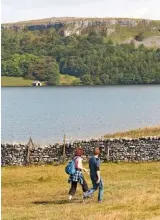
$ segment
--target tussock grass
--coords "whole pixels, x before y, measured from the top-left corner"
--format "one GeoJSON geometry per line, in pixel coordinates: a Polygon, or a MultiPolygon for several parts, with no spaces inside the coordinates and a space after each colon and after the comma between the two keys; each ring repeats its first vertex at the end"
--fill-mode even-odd
{"type": "Polygon", "coordinates": [[[156,126],[154,127],[148,127],[136,129],[127,131],[128,132],[118,132],[111,134],[107,134],[103,137],[108,138],[120,138],[124,137],[133,138],[137,138],[151,136],[160,136],[160,126],[156,126]]]}
{"type": "MultiPolygon", "coordinates": [[[[122,163],[118,164],[102,164],[101,169],[105,187],[104,200],[101,204],[97,203],[97,192],[93,198],[83,203],[81,197],[82,194],[80,186],[78,186],[76,195],[71,203],[67,202],[69,185],[67,182],[68,177],[64,171],[64,165],[57,166],[21,167],[10,167],[2,168],[2,220],[9,220],[14,219],[25,220],[33,219],[38,220],[63,220],[61,219],[70,220],[70,219],[77,220],[104,220],[156,220],[160,219],[160,183],[160,177],[159,173],[160,167],[160,162],[154,163],[126,164],[122,163]]],[[[86,179],[90,187],[91,183],[89,178],[86,174],[86,179]]]]}

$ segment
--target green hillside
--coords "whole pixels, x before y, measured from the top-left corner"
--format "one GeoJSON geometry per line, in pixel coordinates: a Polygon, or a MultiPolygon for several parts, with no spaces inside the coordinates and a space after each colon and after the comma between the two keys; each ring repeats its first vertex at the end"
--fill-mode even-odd
{"type": "Polygon", "coordinates": [[[61,18],[57,19],[49,19],[16,23],[14,24],[2,24],[2,76],[13,77],[21,77],[27,79],[44,81],[46,85],[90,85],[104,85],[127,84],[160,84],[160,21],[156,21],[136,19],[112,19],[74,18],[61,18]]]}

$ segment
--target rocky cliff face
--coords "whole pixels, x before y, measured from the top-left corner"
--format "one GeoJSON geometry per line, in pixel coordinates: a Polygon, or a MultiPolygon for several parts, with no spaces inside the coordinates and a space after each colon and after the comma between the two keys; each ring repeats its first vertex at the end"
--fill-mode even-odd
{"type": "Polygon", "coordinates": [[[2,29],[11,29],[18,30],[22,29],[27,28],[32,31],[35,30],[41,30],[51,28],[51,27],[56,29],[56,31],[62,35],[67,36],[74,34],[81,34],[82,32],[87,30],[87,28],[97,28],[97,27],[105,30],[106,31],[108,35],[114,32],[116,27],[118,26],[123,27],[135,27],[139,26],[139,25],[144,27],[149,24],[154,22],[150,20],[138,19],[120,19],[94,18],[53,18],[49,19],[45,19],[33,21],[24,22],[20,22],[11,24],[4,24],[2,25],[2,29]]]}

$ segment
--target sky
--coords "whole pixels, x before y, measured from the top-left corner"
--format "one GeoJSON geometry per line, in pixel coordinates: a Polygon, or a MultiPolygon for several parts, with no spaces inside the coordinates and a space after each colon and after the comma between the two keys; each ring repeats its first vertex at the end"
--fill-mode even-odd
{"type": "Polygon", "coordinates": [[[121,17],[153,19],[156,20],[160,20],[160,0],[1,0],[1,23],[14,22],[28,20],[45,18],[54,17],[121,17]]]}

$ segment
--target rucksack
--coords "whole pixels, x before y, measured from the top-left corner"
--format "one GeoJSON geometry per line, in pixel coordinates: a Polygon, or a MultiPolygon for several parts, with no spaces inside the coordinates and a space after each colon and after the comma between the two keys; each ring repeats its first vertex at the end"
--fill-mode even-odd
{"type": "Polygon", "coordinates": [[[68,162],[67,166],[65,168],[65,172],[69,175],[71,175],[75,173],[76,171],[75,164],[75,160],[71,160],[73,161],[68,162]]]}

